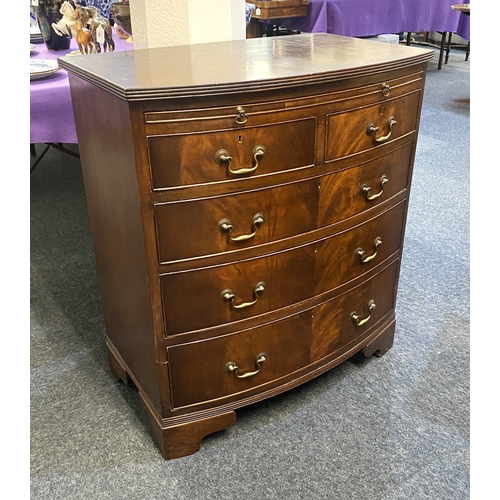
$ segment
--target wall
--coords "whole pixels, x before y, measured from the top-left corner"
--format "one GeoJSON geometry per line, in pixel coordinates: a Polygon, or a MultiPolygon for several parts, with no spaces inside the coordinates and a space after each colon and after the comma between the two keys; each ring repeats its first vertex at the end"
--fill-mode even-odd
{"type": "Polygon", "coordinates": [[[244,0],[129,0],[134,44],[134,48],[150,48],[157,47],[242,39],[246,38],[245,9],[244,0]]]}

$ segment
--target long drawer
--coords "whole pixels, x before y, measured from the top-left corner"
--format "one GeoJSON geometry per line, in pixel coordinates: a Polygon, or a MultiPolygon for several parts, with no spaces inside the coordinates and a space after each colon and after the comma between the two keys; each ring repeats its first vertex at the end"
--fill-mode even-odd
{"type": "Polygon", "coordinates": [[[409,181],[409,169],[412,147],[411,142],[382,157],[345,170],[305,181],[260,190],[224,196],[175,202],[154,204],[154,209],[159,262],[163,263],[241,250],[306,233],[335,223],[373,207],[406,189],[409,181]]]}
{"type": "Polygon", "coordinates": [[[176,345],[168,348],[168,366],[171,383],[173,409],[201,403],[226,398],[231,396],[244,397],[257,389],[261,391],[284,382],[289,375],[329,355],[339,355],[347,351],[365,338],[369,330],[390,313],[394,307],[398,264],[397,260],[369,281],[313,309],[262,327],[204,341],[176,345]]]}
{"type": "Polygon", "coordinates": [[[170,336],[238,321],[288,306],[333,289],[365,273],[399,250],[405,213],[406,200],[366,222],[350,229],[313,243],[271,255],[214,267],[166,274],[160,276],[167,334],[170,336]]]}

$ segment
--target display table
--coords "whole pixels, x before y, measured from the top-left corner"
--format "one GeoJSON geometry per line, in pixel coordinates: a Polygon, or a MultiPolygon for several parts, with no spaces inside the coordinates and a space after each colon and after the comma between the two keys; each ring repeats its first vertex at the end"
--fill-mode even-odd
{"type": "Polygon", "coordinates": [[[380,0],[376,2],[366,2],[366,0],[310,0],[307,17],[283,19],[279,21],[280,25],[287,28],[311,33],[318,32],[324,32],[356,37],[365,37],[388,33],[437,31],[442,32],[455,32],[459,21],[460,13],[451,9],[454,0],[407,0],[403,2],[399,0],[380,0]]]}
{"type": "MultiPolygon", "coordinates": [[[[58,71],[42,79],[30,81],[30,143],[78,143],[77,139],[67,72],[63,68],[58,71]]],[[[69,50],[53,51],[49,50],[44,43],[37,44],[36,49],[31,52],[31,59],[53,60],[71,53],[78,51],[76,42],[73,38],[69,50]]],[[[115,51],[133,50],[133,44],[114,35],[115,51]]],[[[79,55],[73,57],[92,57],[93,55],[79,55]]]]}
{"type": "Polygon", "coordinates": [[[375,2],[367,2],[363,0],[310,0],[307,17],[279,19],[274,22],[287,29],[310,33],[323,32],[355,37],[366,37],[389,33],[408,33],[408,45],[411,33],[435,31],[442,33],[441,49],[439,54],[438,69],[441,69],[445,47],[446,33],[456,33],[466,40],[470,40],[470,19],[457,10],[452,10],[453,0],[406,0],[402,2],[398,0],[382,0],[375,2]]]}
{"type": "Polygon", "coordinates": [[[439,68],[443,58],[443,52],[446,51],[445,61],[445,65],[448,61],[451,46],[452,34],[455,33],[468,42],[466,48],[466,55],[465,60],[468,60],[470,49],[470,4],[451,4],[451,9],[460,13],[459,21],[455,30],[447,33],[443,31],[443,35],[439,59],[439,68]],[[444,47],[445,43],[446,33],[448,36],[448,40],[446,44],[446,48],[444,47]]]}
{"type": "Polygon", "coordinates": [[[247,27],[247,38],[253,38],[262,36],[262,21],[266,21],[276,19],[300,17],[306,16],[309,4],[309,0],[264,0],[260,1],[252,1],[256,8],[252,11],[250,23],[247,27]]]}

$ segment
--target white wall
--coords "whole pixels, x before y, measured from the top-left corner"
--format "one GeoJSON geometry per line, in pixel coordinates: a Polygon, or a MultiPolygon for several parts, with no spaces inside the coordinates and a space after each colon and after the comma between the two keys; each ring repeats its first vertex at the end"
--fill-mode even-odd
{"type": "Polygon", "coordinates": [[[150,48],[157,47],[242,39],[246,38],[245,9],[244,0],[130,0],[130,6],[134,48],[150,48]]]}

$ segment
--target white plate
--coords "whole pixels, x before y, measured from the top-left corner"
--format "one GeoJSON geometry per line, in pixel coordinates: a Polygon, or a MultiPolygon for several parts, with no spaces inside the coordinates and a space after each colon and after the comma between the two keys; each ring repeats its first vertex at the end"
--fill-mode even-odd
{"type": "Polygon", "coordinates": [[[37,49],[37,45],[36,45],[32,43],[30,43],[30,52],[32,52],[32,51],[37,49]]]}
{"type": "Polygon", "coordinates": [[[33,80],[43,78],[59,70],[58,62],[55,60],[30,60],[30,80],[33,80]]]}

